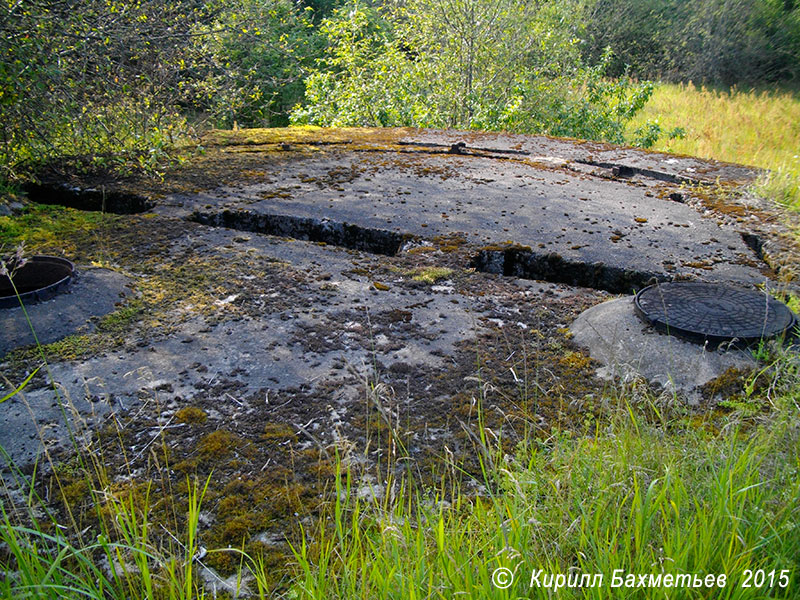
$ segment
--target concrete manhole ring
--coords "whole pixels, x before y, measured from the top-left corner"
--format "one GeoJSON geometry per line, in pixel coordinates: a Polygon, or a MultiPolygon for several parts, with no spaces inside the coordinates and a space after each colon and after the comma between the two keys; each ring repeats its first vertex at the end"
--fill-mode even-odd
{"type": "Polygon", "coordinates": [[[12,308],[20,305],[16,293],[19,293],[20,298],[26,305],[47,300],[64,291],[69,287],[75,274],[75,268],[72,262],[63,258],[52,256],[32,256],[20,267],[13,270],[13,265],[9,265],[9,270],[12,271],[13,282],[5,275],[0,276],[0,308],[12,308]]]}
{"type": "Polygon", "coordinates": [[[636,296],[634,302],[636,313],[645,321],[660,331],[686,338],[696,342],[718,344],[731,341],[747,344],[766,338],[771,338],[790,332],[798,323],[797,318],[787,306],[762,292],[725,285],[699,282],[672,282],[652,285],[641,290],[636,296]]]}

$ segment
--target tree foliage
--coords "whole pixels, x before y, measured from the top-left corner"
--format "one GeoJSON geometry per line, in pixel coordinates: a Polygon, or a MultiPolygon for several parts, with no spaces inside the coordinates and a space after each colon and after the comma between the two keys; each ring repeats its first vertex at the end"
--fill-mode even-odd
{"type": "Polygon", "coordinates": [[[271,114],[293,104],[302,92],[302,71],[297,51],[310,43],[310,25],[305,11],[289,0],[244,0],[204,2],[193,0],[138,0],[132,3],[115,0],[4,0],[0,5],[0,24],[4,34],[0,40],[0,162],[7,180],[29,171],[29,165],[54,156],[92,157],[96,161],[111,155],[137,161],[141,167],[154,167],[162,157],[164,148],[191,131],[187,121],[201,116],[223,124],[238,118],[250,124],[270,123],[271,114]]]}
{"type": "Polygon", "coordinates": [[[294,122],[324,125],[400,125],[540,132],[621,142],[625,123],[643,106],[653,88],[648,84],[637,84],[625,77],[610,82],[603,75],[612,54],[606,52],[597,64],[589,68],[580,60],[578,4],[566,2],[528,2],[521,0],[409,0],[388,5],[381,11],[355,1],[344,6],[323,22],[321,31],[328,41],[326,53],[306,82],[306,104],[293,112],[294,122]]]}
{"type": "Polygon", "coordinates": [[[183,121],[178,107],[191,105],[193,89],[185,84],[184,73],[197,67],[192,38],[214,7],[177,2],[166,5],[148,1],[134,3],[93,0],[81,3],[80,10],[76,10],[76,3],[63,0],[24,2],[3,1],[1,19],[5,33],[1,41],[0,100],[3,164],[12,170],[42,154],[104,154],[109,151],[157,148],[160,140],[168,141],[183,121]]]}
{"type": "Polygon", "coordinates": [[[209,93],[207,107],[217,126],[230,126],[235,122],[244,126],[275,126],[288,124],[288,111],[304,94],[304,75],[321,49],[321,39],[313,24],[314,9],[310,6],[303,7],[289,0],[234,0],[225,3],[225,9],[217,18],[212,28],[213,35],[204,36],[203,47],[208,54],[212,65],[207,83],[209,93]]]}
{"type": "Polygon", "coordinates": [[[640,76],[729,85],[751,85],[774,82],[796,81],[800,76],[800,4],[792,0],[699,0],[695,2],[676,0],[587,0],[582,18],[587,26],[583,55],[589,58],[600,56],[607,46],[614,48],[617,57],[612,65],[611,74],[618,74],[629,68],[640,76]]]}
{"type": "MultiPolygon", "coordinates": [[[[406,125],[509,130],[621,141],[624,124],[645,104],[652,88],[627,76],[654,77],[732,84],[795,80],[800,76],[800,2],[789,0],[405,0],[8,0],[0,2],[0,180],[21,179],[53,157],[156,170],[171,146],[200,126],[269,126],[300,122],[330,125],[406,125]]],[[[646,145],[663,132],[650,124],[637,133],[636,142],[646,145]]]]}

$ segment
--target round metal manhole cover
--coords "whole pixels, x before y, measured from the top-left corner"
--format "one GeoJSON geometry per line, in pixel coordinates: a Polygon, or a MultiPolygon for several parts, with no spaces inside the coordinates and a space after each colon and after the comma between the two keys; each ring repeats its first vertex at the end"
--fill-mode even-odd
{"type": "Polygon", "coordinates": [[[717,344],[734,340],[746,344],[765,338],[775,337],[790,331],[797,323],[797,317],[782,303],[761,292],[717,284],[694,282],[673,282],[652,285],[640,291],[634,301],[636,312],[641,318],[661,331],[688,338],[701,343],[707,341],[717,344]]]}
{"type": "Polygon", "coordinates": [[[7,261],[6,265],[11,273],[13,281],[6,275],[0,275],[0,308],[7,308],[19,306],[18,293],[20,299],[27,304],[44,301],[65,290],[69,287],[75,272],[74,265],[68,260],[52,256],[34,256],[27,259],[21,267],[15,268],[12,261],[7,261]]]}

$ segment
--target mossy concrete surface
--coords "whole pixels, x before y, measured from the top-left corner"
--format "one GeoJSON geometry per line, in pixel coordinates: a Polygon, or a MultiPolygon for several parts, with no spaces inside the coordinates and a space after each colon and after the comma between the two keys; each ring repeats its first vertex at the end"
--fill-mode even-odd
{"type": "MultiPolygon", "coordinates": [[[[303,129],[297,142],[272,142],[268,133],[212,135],[217,151],[232,162],[243,154],[262,156],[262,170],[247,169],[251,176],[243,180],[226,177],[215,186],[199,192],[169,194],[153,209],[157,214],[179,218],[194,215],[203,222],[250,229],[285,215],[304,223],[313,218],[358,226],[363,231],[380,231],[426,239],[437,236],[460,234],[472,245],[494,245],[508,241],[529,246],[534,254],[564,262],[567,275],[572,265],[592,265],[595,270],[610,269],[645,273],[649,277],[671,278],[679,276],[753,284],[763,279],[763,266],[735,227],[721,227],[717,219],[705,218],[692,203],[701,204],[704,187],[749,182],[755,172],[745,168],[619,148],[538,137],[449,132],[419,132],[412,130],[340,130],[328,141],[324,132],[303,129]]],[[[741,217],[740,227],[746,230],[761,218],[756,213],[741,217]]],[[[282,222],[280,232],[290,231],[282,222]]]]}
{"type": "MultiPolygon", "coordinates": [[[[7,244],[26,237],[27,228],[10,226],[46,213],[56,237],[30,227],[30,252],[66,254],[83,270],[95,263],[127,280],[131,292],[90,330],[56,340],[42,348],[49,362],[21,393],[0,406],[6,426],[0,441],[19,465],[71,459],[74,442],[103,459],[104,469],[129,489],[152,480],[151,498],[185,499],[186,477],[212,477],[199,538],[209,550],[233,545],[262,556],[286,556],[281,541],[290,521],[322,501],[337,455],[348,464],[386,464],[390,456],[432,478],[443,472],[442,455],[457,457],[459,468],[479,472],[475,443],[482,425],[501,438],[510,453],[522,437],[548,437],[554,429],[590,432],[603,423],[618,383],[597,378],[598,364],[572,338],[569,327],[584,310],[632,290],[626,286],[645,277],[733,281],[745,286],[791,274],[782,257],[793,250],[780,214],[755,203],[742,191],[755,173],[742,167],[567,140],[498,134],[395,130],[302,128],[209,133],[202,151],[155,179],[106,180],[96,175],[43,175],[35,200],[68,203],[88,190],[100,190],[109,211],[121,197],[120,216],[82,217],[94,213],[31,206],[9,226],[7,244]],[[150,209],[130,215],[132,205],[150,209]],[[76,435],[66,435],[65,418],[76,435]]],[[[41,353],[25,347],[8,352],[3,363],[5,394],[41,363],[41,353]]],[[[230,573],[239,558],[212,552],[211,566],[230,573]]],[[[78,506],[90,499],[77,493],[69,502],[78,506]]]]}

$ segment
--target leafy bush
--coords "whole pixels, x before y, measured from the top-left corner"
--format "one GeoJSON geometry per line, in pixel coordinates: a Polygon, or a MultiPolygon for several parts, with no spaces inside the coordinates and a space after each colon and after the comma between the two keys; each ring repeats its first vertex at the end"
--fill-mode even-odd
{"type": "Polygon", "coordinates": [[[665,136],[669,140],[682,139],[686,136],[686,132],[685,128],[677,127],[665,132],[658,120],[654,121],[649,120],[635,129],[631,143],[635,146],[646,148],[652,148],[661,139],[665,136]]]}
{"type": "Polygon", "coordinates": [[[102,155],[130,151],[146,155],[157,151],[185,130],[186,124],[178,106],[190,104],[193,90],[185,82],[185,72],[193,67],[197,58],[191,41],[207,14],[189,2],[166,3],[153,0],[134,4],[85,0],[77,11],[71,2],[51,0],[43,3],[4,3],[0,11],[5,33],[0,45],[4,57],[0,69],[0,117],[2,142],[0,154],[4,178],[10,179],[26,171],[29,165],[50,156],[67,155],[102,155]]]}
{"type": "Polygon", "coordinates": [[[690,80],[727,85],[755,84],[797,80],[800,75],[800,4],[792,0],[701,0],[693,3],[673,0],[588,0],[581,18],[587,27],[582,50],[588,60],[596,60],[608,45],[613,47],[618,56],[610,66],[612,75],[619,75],[630,69],[639,76],[684,81],[690,80]]]}
{"type": "Polygon", "coordinates": [[[299,106],[292,112],[292,122],[328,126],[408,126],[495,130],[501,129],[622,142],[625,123],[644,106],[652,91],[652,85],[623,78],[612,82],[603,76],[613,54],[608,50],[597,65],[588,68],[581,63],[575,28],[575,6],[569,3],[534,5],[516,0],[464,2],[448,5],[448,13],[439,2],[416,0],[383,12],[354,3],[344,6],[323,22],[321,31],[328,41],[328,49],[306,81],[306,106],[299,106]]]}
{"type": "Polygon", "coordinates": [[[121,164],[153,171],[165,160],[167,148],[193,132],[191,124],[206,120],[229,125],[238,119],[245,124],[270,124],[275,112],[285,111],[302,93],[303,58],[316,51],[308,12],[289,0],[239,0],[223,3],[198,3],[191,0],[145,0],[135,3],[107,0],[47,0],[35,3],[13,2],[0,4],[0,19],[4,32],[0,44],[0,180],[12,181],[29,176],[36,166],[54,157],[78,157],[100,166],[118,168],[121,164]]]}
{"type": "Polygon", "coordinates": [[[203,39],[204,50],[209,54],[212,67],[204,84],[206,92],[204,107],[217,127],[231,127],[234,123],[248,127],[280,126],[288,123],[288,111],[302,97],[304,89],[303,78],[314,57],[321,51],[321,37],[313,25],[314,10],[289,0],[239,0],[225,4],[210,29],[215,33],[203,39]]]}

